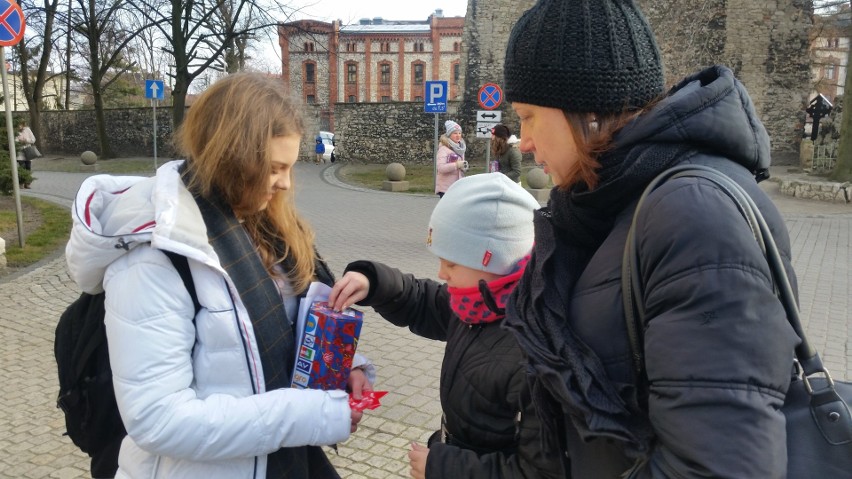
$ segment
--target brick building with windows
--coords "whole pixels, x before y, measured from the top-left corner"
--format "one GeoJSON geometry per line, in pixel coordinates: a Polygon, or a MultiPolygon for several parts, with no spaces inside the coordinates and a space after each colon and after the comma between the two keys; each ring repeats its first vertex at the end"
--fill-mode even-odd
{"type": "Polygon", "coordinates": [[[813,98],[818,94],[822,94],[833,102],[844,93],[844,84],[847,72],[847,60],[850,44],[849,32],[850,20],[850,11],[847,4],[839,12],[827,15],[815,15],[813,28],[810,37],[811,71],[814,90],[808,98],[813,98]]]}
{"type": "Polygon", "coordinates": [[[425,80],[447,80],[449,84],[449,100],[460,99],[463,92],[460,67],[464,17],[443,17],[441,10],[437,10],[425,21],[397,21],[378,18],[360,20],[357,24],[343,25],[338,19],[330,23],[310,20],[303,20],[281,24],[278,30],[282,61],[282,77],[294,95],[303,99],[306,104],[316,104],[320,113],[320,125],[323,130],[334,130],[334,103],[423,101],[425,80]]]}

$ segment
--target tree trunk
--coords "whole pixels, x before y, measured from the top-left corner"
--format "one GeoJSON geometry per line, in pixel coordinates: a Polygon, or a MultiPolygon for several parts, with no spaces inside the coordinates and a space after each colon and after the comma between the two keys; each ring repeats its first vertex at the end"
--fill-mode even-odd
{"type": "Polygon", "coordinates": [[[106,133],[103,100],[102,92],[98,89],[94,89],[93,92],[94,105],[96,118],[96,127],[100,151],[100,157],[103,159],[115,158],[115,155],[111,148],[108,137],[106,133]]]}
{"type": "MultiPolygon", "coordinates": [[[[833,180],[843,182],[852,181],[852,115],[849,111],[852,106],[852,101],[848,98],[852,92],[852,74],[847,67],[846,76],[844,84],[844,94],[843,109],[841,113],[842,117],[840,125],[840,137],[837,160],[834,168],[829,177],[833,180]]],[[[847,51],[847,66],[851,66],[850,60],[852,60],[852,47],[847,51]]],[[[849,34],[852,35],[852,23],[848,28],[849,34]]]]}
{"type": "Polygon", "coordinates": [[[172,91],[172,96],[173,104],[172,109],[173,125],[174,131],[181,125],[184,118],[184,115],[186,103],[186,96],[188,88],[185,75],[176,75],[174,87],[172,91]]]}

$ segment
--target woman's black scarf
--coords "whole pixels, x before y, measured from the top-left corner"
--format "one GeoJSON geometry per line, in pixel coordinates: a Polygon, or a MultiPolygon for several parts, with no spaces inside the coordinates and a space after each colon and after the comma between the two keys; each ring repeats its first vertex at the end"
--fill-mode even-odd
{"type": "Polygon", "coordinates": [[[616,216],[638,198],[646,185],[659,173],[683,160],[689,150],[685,146],[653,144],[612,151],[600,157],[599,186],[591,192],[583,183],[568,190],[553,188],[547,207],[535,212],[535,245],[532,257],[508,307],[504,326],[514,333],[527,357],[528,377],[532,399],[541,417],[545,446],[550,450],[564,418],[566,427],[575,427],[581,437],[604,436],[627,442],[627,454],[634,457],[644,456],[649,449],[653,433],[647,420],[636,412],[635,404],[627,404],[618,394],[597,355],[575,335],[569,314],[574,286],[594,254],[612,230],[616,216]]]}
{"type": "MultiPolygon", "coordinates": [[[[204,197],[190,189],[201,212],[207,231],[208,240],[219,258],[221,264],[233,282],[250,317],[258,347],[267,391],[290,387],[295,357],[295,335],[291,320],[287,316],[279,290],[264,265],[253,242],[231,208],[215,195],[211,198],[204,197]]],[[[267,478],[324,478],[335,478],[339,477],[321,448],[314,445],[280,449],[267,456],[267,478]]],[[[189,171],[183,171],[184,182],[189,183],[189,171]]]]}

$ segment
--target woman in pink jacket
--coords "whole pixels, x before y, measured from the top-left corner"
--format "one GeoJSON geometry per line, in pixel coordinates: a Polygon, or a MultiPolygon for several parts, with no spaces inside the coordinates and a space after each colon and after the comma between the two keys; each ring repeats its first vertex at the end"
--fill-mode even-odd
{"type": "Polygon", "coordinates": [[[459,124],[451,120],[446,120],[445,125],[446,133],[440,137],[440,146],[437,152],[436,159],[436,182],[435,191],[438,196],[442,197],[448,188],[457,180],[464,177],[464,173],[468,168],[468,163],[464,159],[466,145],[462,137],[462,132],[459,124]]]}

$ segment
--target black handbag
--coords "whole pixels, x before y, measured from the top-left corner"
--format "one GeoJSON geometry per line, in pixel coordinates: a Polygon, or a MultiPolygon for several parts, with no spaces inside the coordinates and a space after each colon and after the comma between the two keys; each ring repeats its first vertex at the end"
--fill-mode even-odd
{"type": "Polygon", "coordinates": [[[637,389],[643,393],[647,391],[642,337],[645,321],[643,308],[639,301],[643,294],[634,230],[637,216],[648,194],[665,181],[684,176],[704,178],[714,183],[733,200],[750,226],[768,261],[778,296],[784,307],[790,324],[801,339],[791,366],[794,376],[788,389],[782,411],[786,417],[788,463],[787,476],[791,479],[829,479],[852,478],[852,416],[849,411],[852,400],[852,383],[833,380],[816,351],[807,340],[800,321],[798,306],[780,255],[768,226],[754,202],[741,187],[719,171],[700,165],[680,165],[663,172],[652,181],[639,199],[625,245],[622,267],[622,289],[627,328],[635,374],[645,384],[637,389]]]}
{"type": "Polygon", "coordinates": [[[35,146],[31,144],[26,146],[21,150],[27,160],[32,160],[41,157],[41,154],[35,146]]]}

